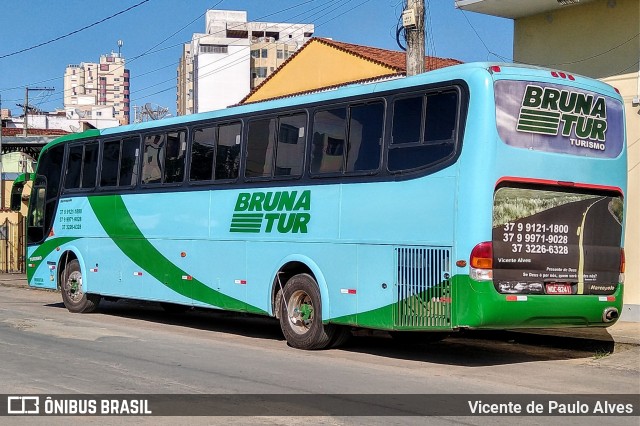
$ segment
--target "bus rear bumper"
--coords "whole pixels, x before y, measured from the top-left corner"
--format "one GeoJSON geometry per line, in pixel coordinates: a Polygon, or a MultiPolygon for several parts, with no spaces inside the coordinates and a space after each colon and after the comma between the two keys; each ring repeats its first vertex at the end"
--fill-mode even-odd
{"type": "Polygon", "coordinates": [[[459,328],[488,329],[525,328],[582,327],[606,327],[614,325],[622,311],[623,297],[623,285],[619,285],[613,295],[530,295],[500,294],[495,290],[492,282],[476,282],[467,277],[459,277],[456,288],[456,323],[459,328]]]}

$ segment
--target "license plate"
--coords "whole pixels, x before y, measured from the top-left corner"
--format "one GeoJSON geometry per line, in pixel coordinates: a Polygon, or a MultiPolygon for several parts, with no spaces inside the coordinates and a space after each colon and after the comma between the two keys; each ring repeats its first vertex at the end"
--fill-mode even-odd
{"type": "Polygon", "coordinates": [[[555,283],[551,284],[546,284],[546,293],[549,294],[572,294],[572,286],[569,284],[558,284],[555,283]]]}

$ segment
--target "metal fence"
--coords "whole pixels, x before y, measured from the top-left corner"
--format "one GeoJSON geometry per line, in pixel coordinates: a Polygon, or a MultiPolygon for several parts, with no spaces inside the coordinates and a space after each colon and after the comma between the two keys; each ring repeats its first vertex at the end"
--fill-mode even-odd
{"type": "Polygon", "coordinates": [[[11,272],[24,272],[25,264],[25,239],[24,220],[20,214],[16,222],[12,222],[9,218],[5,218],[4,222],[0,222],[0,272],[8,273],[11,272]]]}

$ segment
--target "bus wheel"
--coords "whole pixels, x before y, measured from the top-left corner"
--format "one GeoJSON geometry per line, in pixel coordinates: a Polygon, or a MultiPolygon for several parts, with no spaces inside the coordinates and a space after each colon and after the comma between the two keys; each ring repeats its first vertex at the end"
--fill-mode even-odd
{"type": "Polygon", "coordinates": [[[323,349],[330,345],[335,331],[335,326],[331,324],[323,325],[322,321],[321,302],[320,293],[316,282],[309,274],[298,274],[289,279],[284,288],[283,301],[280,305],[280,323],[283,334],[290,346],[301,349],[323,349]]]}
{"type": "Polygon", "coordinates": [[[62,275],[61,291],[63,300],[65,306],[70,312],[81,313],[91,312],[95,310],[100,300],[100,295],[89,294],[85,293],[82,284],[82,275],[79,262],[74,259],[66,265],[62,275]]]}

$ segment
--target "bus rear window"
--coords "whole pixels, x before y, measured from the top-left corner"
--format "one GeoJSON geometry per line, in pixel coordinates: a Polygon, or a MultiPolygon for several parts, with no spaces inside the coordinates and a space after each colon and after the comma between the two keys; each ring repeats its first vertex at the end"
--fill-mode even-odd
{"type": "Polygon", "coordinates": [[[500,137],[506,144],[516,147],[542,151],[601,158],[615,158],[622,152],[624,138],[623,105],[613,98],[589,91],[572,87],[539,82],[500,80],[495,82],[496,113],[497,125],[500,137]]]}

